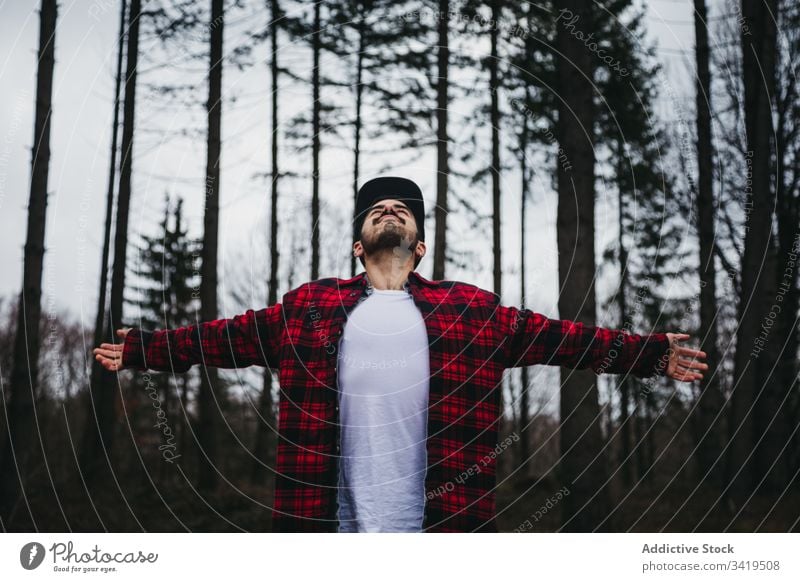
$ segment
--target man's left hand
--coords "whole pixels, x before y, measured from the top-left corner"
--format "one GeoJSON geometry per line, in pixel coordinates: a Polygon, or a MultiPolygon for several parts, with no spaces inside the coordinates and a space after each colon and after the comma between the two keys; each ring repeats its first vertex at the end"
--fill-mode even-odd
{"type": "Polygon", "coordinates": [[[666,376],[680,381],[689,382],[702,379],[703,375],[700,371],[708,370],[709,366],[704,361],[707,353],[678,345],[678,342],[691,338],[689,334],[684,334],[666,333],[670,342],[669,355],[669,361],[666,372],[666,376]]]}

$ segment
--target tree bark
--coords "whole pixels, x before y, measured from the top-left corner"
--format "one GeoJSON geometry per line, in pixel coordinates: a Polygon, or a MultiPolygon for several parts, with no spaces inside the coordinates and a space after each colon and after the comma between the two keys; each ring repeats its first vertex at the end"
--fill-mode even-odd
{"type": "MultiPolygon", "coordinates": [[[[358,24],[358,31],[359,37],[356,67],[356,98],[354,132],[354,160],[353,183],[354,208],[357,201],[358,189],[358,184],[360,176],[360,152],[361,144],[363,85],[362,87],[364,65],[363,60],[363,56],[365,48],[364,44],[365,40],[364,19],[365,14],[361,14],[361,19],[358,24]]],[[[356,262],[356,258],[351,252],[350,256],[351,264],[351,275],[355,277],[357,267],[356,262]]],[[[360,233],[354,231],[353,236],[354,241],[360,239],[360,233]]]]}
{"type": "MultiPolygon", "coordinates": [[[[208,133],[207,138],[207,158],[203,244],[201,258],[200,314],[202,321],[212,321],[218,318],[217,271],[219,212],[221,138],[221,97],[224,13],[223,0],[211,0],[209,87],[207,106],[208,133]]],[[[198,436],[199,458],[198,488],[204,491],[212,490],[217,486],[219,461],[217,436],[221,403],[225,397],[220,391],[219,377],[216,368],[204,368],[201,373],[198,409],[199,432],[198,436]]]]}
{"type": "Polygon", "coordinates": [[[717,486],[722,485],[721,462],[722,449],[721,445],[723,400],[719,384],[717,334],[716,274],[714,248],[716,237],[713,184],[713,154],[711,132],[711,87],[706,0],[695,0],[696,75],[697,145],[698,175],[697,199],[699,251],[700,303],[700,347],[707,355],[707,362],[709,366],[700,385],[700,398],[693,410],[696,417],[695,428],[697,432],[697,462],[700,480],[717,486]]]}
{"type": "Polygon", "coordinates": [[[313,56],[312,83],[312,188],[311,215],[312,225],[311,242],[311,280],[319,279],[320,247],[320,225],[319,174],[320,170],[319,166],[321,119],[320,89],[321,19],[321,2],[316,2],[314,6],[314,20],[312,46],[313,56]]]}
{"type": "Polygon", "coordinates": [[[441,16],[438,23],[438,57],[437,96],[437,204],[435,210],[435,238],[433,276],[433,280],[442,280],[445,275],[446,251],[446,225],[448,210],[448,188],[449,166],[447,125],[448,121],[448,75],[449,57],[448,30],[449,0],[439,0],[439,11],[441,16]]]}
{"type": "MultiPolygon", "coordinates": [[[[111,229],[113,221],[114,191],[116,172],[118,137],[120,91],[122,74],[127,0],[122,0],[120,7],[120,23],[118,39],[118,53],[115,83],[113,120],[106,202],[106,211],[100,273],[99,291],[94,332],[94,346],[100,345],[103,341],[104,326],[106,313],[106,302],[111,229]]],[[[93,368],[102,366],[93,359],[93,368]]]]}
{"type": "Polygon", "coordinates": [[[41,303],[50,147],[50,134],[52,110],[52,93],[57,6],[56,0],[43,0],[41,4],[35,115],[26,241],[24,249],[23,278],[20,296],[10,383],[11,393],[7,403],[8,436],[5,441],[0,468],[0,523],[4,530],[11,519],[20,494],[25,495],[28,489],[27,469],[36,427],[36,414],[34,408],[38,390],[38,362],[41,342],[40,333],[41,303]]]}
{"type": "MultiPolygon", "coordinates": [[[[620,435],[622,443],[621,476],[626,489],[633,483],[632,442],[631,405],[631,382],[626,374],[621,379],[619,384],[620,396],[620,435]]],[[[617,299],[620,315],[620,330],[633,323],[628,321],[628,313],[626,297],[628,286],[627,273],[628,255],[624,240],[624,216],[625,204],[622,178],[618,180],[618,238],[620,277],[617,299]]],[[[625,152],[624,143],[620,142],[617,147],[616,158],[617,174],[619,178],[625,170],[625,152]]]]}
{"type": "Polygon", "coordinates": [[[771,377],[774,411],[767,411],[769,424],[756,456],[763,465],[759,473],[768,475],[764,485],[774,493],[791,486],[790,477],[800,472],[797,456],[800,452],[797,428],[798,409],[793,409],[793,395],[796,402],[799,394],[797,384],[800,379],[798,367],[798,348],[800,344],[800,327],[798,321],[800,306],[800,290],[798,286],[798,257],[800,253],[800,168],[796,165],[800,152],[800,131],[799,127],[800,99],[793,61],[800,52],[800,13],[795,4],[784,2],[781,6],[779,29],[785,34],[779,54],[777,70],[778,88],[776,94],[776,159],[780,170],[776,178],[777,233],[775,237],[777,266],[775,273],[775,301],[780,303],[780,316],[775,323],[775,345],[778,352],[775,373],[771,377]]]}
{"type": "Polygon", "coordinates": [[[492,181],[492,194],[493,214],[492,219],[493,229],[493,274],[494,292],[502,297],[502,264],[501,241],[501,213],[500,176],[500,142],[499,135],[500,115],[499,111],[498,46],[498,25],[500,17],[500,0],[491,0],[490,41],[490,56],[489,61],[491,105],[490,120],[491,125],[492,157],[491,173],[492,181]]]}
{"type": "MultiPolygon", "coordinates": [[[[800,466],[797,462],[800,451],[800,435],[794,431],[796,425],[792,419],[796,419],[800,410],[793,409],[792,394],[797,402],[799,392],[797,386],[800,376],[798,365],[798,350],[800,346],[800,326],[797,321],[800,308],[800,289],[798,285],[798,257],[800,250],[800,168],[794,168],[791,173],[786,171],[779,173],[777,183],[777,217],[778,269],[776,273],[778,292],[784,294],[782,314],[776,330],[782,346],[778,371],[781,390],[780,398],[784,403],[781,447],[786,446],[785,462],[786,470],[791,476],[800,470],[800,466]]],[[[780,77],[782,89],[778,107],[776,139],[776,158],[785,170],[787,161],[797,160],[800,149],[800,132],[797,127],[800,98],[797,81],[793,75],[792,57],[800,52],[800,14],[796,10],[790,18],[787,9],[781,28],[793,27],[794,33],[790,38],[790,48],[783,55],[780,77]]]]}
{"type": "MultiPolygon", "coordinates": [[[[136,87],[141,6],[141,0],[131,0],[128,21],[128,29],[122,142],[114,242],[114,262],[112,270],[108,320],[105,326],[105,342],[113,343],[119,340],[113,331],[122,326],[127,247],[128,241],[128,223],[132,183],[132,168],[134,136],[136,87]]],[[[93,362],[90,395],[92,409],[88,412],[80,463],[83,477],[89,487],[106,481],[98,478],[100,469],[110,460],[113,441],[114,405],[118,388],[116,374],[93,362]]]]}
{"type": "MultiPolygon", "coordinates": [[[[278,191],[279,169],[278,159],[279,131],[278,106],[278,79],[279,75],[277,38],[280,13],[278,0],[270,0],[271,12],[270,17],[271,57],[270,70],[272,90],[271,95],[271,122],[272,126],[271,139],[271,184],[270,253],[270,272],[269,276],[267,305],[271,306],[277,303],[279,254],[278,243],[278,191]]],[[[251,468],[251,480],[253,484],[263,485],[270,474],[268,467],[270,452],[273,448],[273,436],[277,428],[272,396],[273,374],[272,369],[266,368],[263,375],[263,386],[259,406],[260,422],[257,421],[253,462],[251,468]]]]}
{"type": "MultiPolygon", "coordinates": [[[[557,130],[559,144],[571,165],[558,164],[557,242],[559,255],[559,309],[560,317],[591,325],[595,324],[595,287],[594,196],[595,164],[593,133],[595,117],[593,102],[593,55],[562,25],[558,25],[557,42],[559,52],[557,77],[560,97],[557,130]]],[[[592,531],[609,527],[609,497],[601,431],[598,422],[600,416],[596,378],[591,370],[562,370],[560,443],[561,447],[561,477],[571,493],[563,502],[563,531],[592,531]]],[[[577,15],[584,31],[592,30],[592,2],[588,0],[570,0],[562,4],[577,15]]]]}
{"type": "MultiPolygon", "coordinates": [[[[527,274],[526,247],[527,229],[526,225],[527,217],[527,204],[530,193],[527,158],[528,133],[529,129],[527,115],[523,115],[522,120],[523,124],[520,143],[521,202],[520,252],[521,260],[521,307],[525,308],[527,304],[527,274]]],[[[521,369],[521,383],[519,411],[519,426],[521,464],[523,468],[523,476],[528,474],[530,465],[530,448],[528,440],[529,430],[529,369],[524,365],[521,369]]]]}
{"type": "MultiPolygon", "coordinates": [[[[765,317],[764,287],[767,279],[775,276],[764,268],[764,261],[769,249],[775,198],[771,183],[772,125],[771,110],[774,87],[776,29],[773,15],[777,15],[776,0],[742,0],[742,35],[745,124],[748,162],[745,172],[752,177],[751,184],[746,193],[745,245],[741,268],[741,285],[734,375],[731,402],[731,435],[727,471],[731,486],[730,492],[735,503],[743,503],[753,490],[758,477],[755,467],[754,444],[758,437],[754,432],[753,418],[758,397],[763,387],[763,375],[755,344],[760,337],[765,317]]],[[[765,342],[777,341],[767,336],[765,342]]]]}

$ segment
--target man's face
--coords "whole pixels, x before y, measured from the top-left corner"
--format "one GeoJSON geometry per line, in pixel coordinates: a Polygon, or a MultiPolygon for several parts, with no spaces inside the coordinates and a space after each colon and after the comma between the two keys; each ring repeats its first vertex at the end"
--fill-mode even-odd
{"type": "Polygon", "coordinates": [[[416,246],[418,233],[415,219],[409,208],[404,202],[393,199],[386,199],[378,202],[366,211],[361,233],[361,242],[365,256],[384,250],[394,250],[395,254],[402,254],[397,258],[403,260],[413,252],[416,246]]]}

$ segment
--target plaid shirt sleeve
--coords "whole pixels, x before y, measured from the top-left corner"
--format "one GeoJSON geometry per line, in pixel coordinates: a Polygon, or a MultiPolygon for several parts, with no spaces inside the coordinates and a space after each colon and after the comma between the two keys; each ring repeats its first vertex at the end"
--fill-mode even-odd
{"type": "Polygon", "coordinates": [[[527,309],[499,306],[497,315],[501,333],[504,338],[503,353],[507,367],[518,367],[539,364],[555,365],[578,369],[589,368],[596,373],[630,373],[638,377],[665,376],[668,359],[669,341],[665,332],[643,335],[630,334],[623,330],[606,329],[572,321],[551,319],[527,309]]]}
{"type": "Polygon", "coordinates": [[[145,370],[184,372],[196,364],[222,368],[239,368],[254,365],[277,367],[283,326],[282,307],[280,303],[258,311],[249,310],[230,319],[221,319],[170,330],[144,331],[138,328],[132,328],[124,339],[122,362],[124,367],[145,370]]]}

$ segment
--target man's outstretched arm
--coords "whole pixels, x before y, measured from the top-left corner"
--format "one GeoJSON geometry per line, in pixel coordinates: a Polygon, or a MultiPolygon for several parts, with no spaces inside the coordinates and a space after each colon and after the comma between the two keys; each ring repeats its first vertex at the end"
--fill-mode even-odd
{"type": "Polygon", "coordinates": [[[607,329],[572,321],[551,319],[529,310],[500,306],[497,312],[497,320],[506,338],[503,347],[507,367],[528,366],[538,364],[556,365],[579,369],[590,368],[596,373],[630,373],[638,377],[661,376],[665,375],[677,380],[690,382],[702,378],[702,371],[709,369],[704,360],[707,354],[677,344],[689,338],[688,334],[657,333],[646,335],[630,334],[622,330],[607,329]]]}
{"type": "Polygon", "coordinates": [[[94,350],[95,357],[107,370],[116,371],[125,368],[145,370],[184,372],[196,364],[224,368],[236,368],[254,365],[278,367],[279,349],[283,326],[281,303],[258,311],[249,310],[230,319],[222,319],[179,328],[172,330],[144,331],[138,328],[119,329],[116,333],[124,342],[115,344],[104,343],[94,350]]]}

